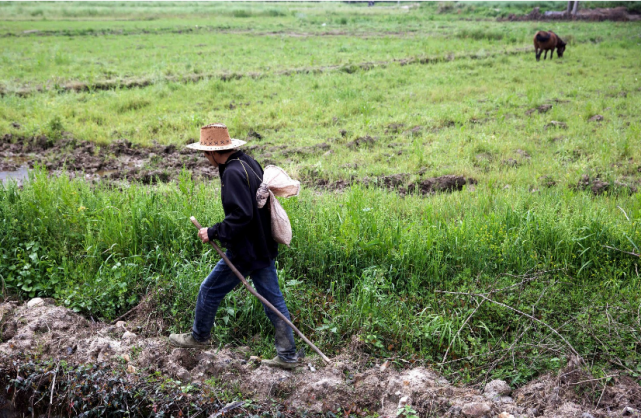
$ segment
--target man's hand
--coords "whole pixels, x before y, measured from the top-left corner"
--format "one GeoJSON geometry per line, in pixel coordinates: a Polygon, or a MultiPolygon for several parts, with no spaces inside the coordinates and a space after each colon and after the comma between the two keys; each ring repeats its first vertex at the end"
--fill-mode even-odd
{"type": "Polygon", "coordinates": [[[198,236],[203,243],[205,243],[209,242],[208,234],[207,232],[207,228],[200,228],[198,232],[198,236]]]}

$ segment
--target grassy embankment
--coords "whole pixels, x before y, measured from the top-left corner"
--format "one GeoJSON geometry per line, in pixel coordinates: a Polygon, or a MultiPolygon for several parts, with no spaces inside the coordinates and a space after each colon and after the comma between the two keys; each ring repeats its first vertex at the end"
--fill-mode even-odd
{"type": "MultiPolygon", "coordinates": [[[[0,100],[0,131],[25,140],[43,134],[55,139],[65,133],[104,144],[123,137],[138,143],[185,143],[194,139],[202,123],[224,120],[234,135],[243,136],[252,128],[264,135],[253,154],[277,163],[305,180],[346,180],[406,173],[405,182],[450,173],[478,179],[476,189],[425,198],[356,187],[341,193],[304,192],[299,199],[284,202],[294,224],[295,242],[279,258],[283,287],[296,322],[327,351],[336,352],[355,334],[374,354],[440,362],[451,344],[448,366],[462,378],[489,373],[520,382],[538,372],[561,366],[569,349],[550,329],[503,307],[476,298],[442,294],[435,291],[483,292],[515,284],[537,272],[554,270],[522,286],[491,294],[491,298],[530,314],[559,331],[577,351],[600,367],[612,358],[635,362],[639,353],[636,308],[639,304],[638,258],[605,248],[604,244],[638,253],[641,199],[618,187],[599,197],[573,188],[583,173],[612,182],[638,183],[640,91],[637,72],[639,24],[554,23],[553,29],[571,40],[565,59],[536,63],[529,46],[532,33],[551,24],[458,21],[457,14],[437,14],[437,4],[406,11],[338,5],[283,5],[283,14],[255,8],[246,15],[225,4],[213,21],[189,14],[172,20],[139,4],[128,21],[108,20],[128,13],[116,8],[102,15],[101,8],[69,5],[67,14],[42,6],[42,16],[26,6],[0,25],[2,31],[19,35],[2,38],[2,83],[6,91],[45,87],[24,97],[9,93],[0,100]],[[94,91],[91,83],[109,79],[147,79],[151,84],[143,88],[94,91]],[[489,363],[516,348],[518,361],[489,369],[489,363]],[[66,83],[87,83],[90,91],[59,93],[66,83]],[[395,59],[436,58],[434,63],[400,65],[395,59]],[[547,113],[524,113],[545,103],[554,105],[547,113]],[[368,134],[376,139],[357,147],[351,142],[368,134]],[[20,32],[33,29],[54,31],[45,37],[20,32]],[[544,127],[553,120],[567,123],[567,129],[544,127]],[[210,74],[199,82],[186,82],[190,75],[210,74]],[[206,30],[180,31],[201,21],[206,30]],[[221,80],[220,74],[243,74],[241,79],[221,80]],[[595,113],[605,116],[602,123],[587,122],[595,113]],[[618,321],[618,335],[609,334],[612,319],[618,321]],[[313,147],[327,142],[333,154],[313,147]],[[92,27],[108,33],[96,38],[92,27]],[[75,21],[93,13],[92,21],[75,21]]],[[[22,189],[9,185],[1,190],[0,275],[8,291],[24,297],[49,294],[69,306],[97,317],[114,318],[152,290],[172,330],[188,328],[198,285],[215,260],[195,238],[187,217],[194,215],[208,225],[221,217],[215,183],[193,184],[186,172],[179,183],[149,188],[136,185],[119,189],[60,178],[49,180],[41,173],[22,189]]],[[[268,354],[270,329],[257,303],[238,290],[221,307],[216,333],[222,341],[246,342],[258,333],[264,337],[258,349],[268,354]]],[[[489,10],[478,8],[472,16],[482,16],[489,10]]]]}
{"type": "MultiPolygon", "coordinates": [[[[354,189],[346,193],[317,195],[308,191],[297,200],[284,202],[294,224],[295,240],[279,257],[282,284],[296,322],[329,352],[343,348],[350,335],[358,334],[377,354],[411,356],[430,361],[440,361],[445,349],[452,342],[451,358],[485,354],[504,348],[527,327],[532,326],[521,341],[526,345],[543,340],[555,350],[567,350],[548,330],[501,307],[485,304],[454,341],[453,336],[476,306],[471,298],[441,295],[434,291],[485,292],[522,281],[506,274],[556,270],[524,286],[494,295],[497,300],[532,314],[560,331],[581,354],[599,361],[612,356],[634,359],[635,334],[621,330],[623,341],[612,336],[601,344],[588,333],[607,334],[606,305],[617,320],[634,328],[639,290],[638,264],[633,257],[602,247],[606,245],[627,249],[640,239],[641,200],[639,196],[594,198],[581,192],[553,188],[534,195],[520,190],[505,191],[494,189],[425,198],[411,196],[401,199],[386,191],[354,189]],[[626,209],[630,222],[617,206],[626,209]]],[[[94,187],[62,177],[51,181],[42,173],[21,191],[12,187],[2,190],[2,276],[6,285],[26,296],[39,294],[52,295],[65,304],[96,316],[112,318],[136,302],[146,291],[158,292],[159,307],[177,330],[188,329],[198,284],[210,269],[214,258],[208,248],[196,241],[188,217],[195,213],[203,223],[211,223],[222,216],[210,184],[192,185],[187,176],[179,185],[152,189],[134,185],[122,191],[104,186],[94,187]]],[[[258,304],[241,289],[234,292],[221,309],[216,333],[220,341],[244,342],[260,332],[265,350],[269,350],[269,328],[258,304]]],[[[536,355],[524,345],[522,353],[529,360],[501,372],[509,376],[524,378],[551,365],[557,355],[536,355]]],[[[482,366],[486,362],[476,359],[463,364],[482,366]]]]}

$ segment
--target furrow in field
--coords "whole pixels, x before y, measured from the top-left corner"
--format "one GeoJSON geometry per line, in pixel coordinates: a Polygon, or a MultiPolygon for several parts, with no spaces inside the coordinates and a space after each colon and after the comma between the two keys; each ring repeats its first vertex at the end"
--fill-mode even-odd
{"type": "Polygon", "coordinates": [[[353,73],[359,70],[367,71],[376,68],[384,68],[390,65],[397,64],[402,66],[407,65],[422,65],[435,64],[462,59],[469,59],[473,60],[491,58],[504,55],[515,55],[532,51],[530,47],[522,47],[489,53],[484,51],[464,54],[449,53],[445,55],[437,56],[411,57],[388,60],[363,62],[354,64],[321,66],[287,69],[270,72],[244,72],[185,74],[160,77],[136,77],[104,80],[91,83],[73,81],[60,85],[45,85],[14,90],[6,90],[0,87],[0,96],[14,94],[20,97],[26,97],[33,94],[49,91],[67,92],[72,91],[78,92],[86,91],[124,89],[146,87],[161,82],[193,83],[206,79],[220,79],[224,81],[235,80],[246,78],[260,78],[270,76],[290,76],[300,74],[317,74],[338,71],[348,73],[353,73]]]}
{"type": "Polygon", "coordinates": [[[289,30],[262,31],[249,28],[237,28],[231,29],[223,27],[197,25],[193,27],[172,27],[152,29],[73,29],[47,30],[33,29],[14,32],[1,33],[0,38],[24,37],[87,36],[116,36],[121,35],[125,36],[140,35],[162,35],[167,34],[178,35],[182,34],[186,35],[206,33],[259,36],[308,37],[353,37],[376,38],[393,36],[398,37],[413,36],[426,33],[415,31],[364,31],[332,30],[315,32],[311,31],[304,32],[289,30]]]}

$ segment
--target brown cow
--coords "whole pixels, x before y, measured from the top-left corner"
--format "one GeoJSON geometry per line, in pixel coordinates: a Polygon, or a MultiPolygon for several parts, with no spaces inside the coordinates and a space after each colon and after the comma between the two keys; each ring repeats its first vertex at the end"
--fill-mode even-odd
{"type": "Polygon", "coordinates": [[[544,60],[546,59],[548,50],[552,51],[551,52],[551,60],[554,54],[554,50],[556,47],[558,58],[562,57],[566,46],[566,43],[552,31],[538,31],[534,37],[534,44],[535,48],[536,60],[539,61],[542,52],[545,51],[544,60]]]}

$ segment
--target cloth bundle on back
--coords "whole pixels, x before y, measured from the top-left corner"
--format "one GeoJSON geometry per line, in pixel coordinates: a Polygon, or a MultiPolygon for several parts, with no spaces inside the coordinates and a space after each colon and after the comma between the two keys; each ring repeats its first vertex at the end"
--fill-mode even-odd
{"type": "Polygon", "coordinates": [[[261,208],[266,204],[268,198],[270,198],[271,227],[273,239],[277,242],[289,246],[292,238],[292,230],[290,221],[286,212],[274,196],[287,197],[298,196],[300,189],[300,182],[292,179],[289,176],[282,168],[268,164],[264,171],[262,182],[256,194],[258,207],[261,208]]]}

